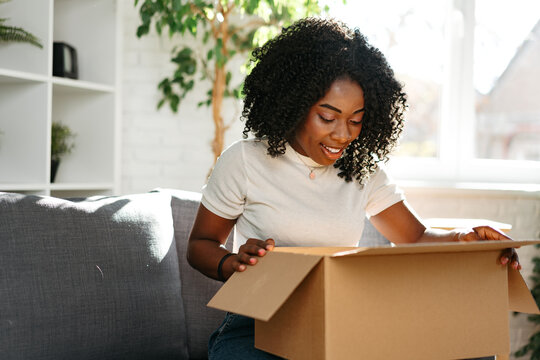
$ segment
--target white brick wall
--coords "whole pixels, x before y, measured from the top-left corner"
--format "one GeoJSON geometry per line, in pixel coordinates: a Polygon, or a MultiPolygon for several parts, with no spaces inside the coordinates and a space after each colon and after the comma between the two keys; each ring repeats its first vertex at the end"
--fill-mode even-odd
{"type": "MultiPolygon", "coordinates": [[[[203,98],[210,85],[203,84],[186,98],[178,114],[174,114],[167,108],[156,111],[158,99],[157,83],[171,72],[170,50],[174,42],[154,35],[146,36],[139,40],[135,35],[139,19],[131,0],[124,0],[123,106],[122,163],[122,193],[128,194],[148,191],[156,187],[167,187],[199,191],[204,182],[212,161],[210,142],[213,136],[213,126],[210,109],[205,107],[197,108],[196,104],[203,98]]],[[[511,235],[517,239],[540,239],[540,194],[525,194],[516,192],[439,190],[429,189],[407,188],[406,193],[410,203],[422,217],[450,217],[483,218],[513,224],[511,235]]],[[[525,343],[533,327],[526,320],[524,315],[510,318],[513,350],[525,343]]],[[[536,251],[532,246],[519,250],[524,268],[522,272],[528,280],[532,267],[530,260],[536,251]]],[[[237,120],[227,134],[227,145],[240,138],[243,124],[237,120]]],[[[237,111],[230,104],[224,113],[230,116],[237,111]]]]}

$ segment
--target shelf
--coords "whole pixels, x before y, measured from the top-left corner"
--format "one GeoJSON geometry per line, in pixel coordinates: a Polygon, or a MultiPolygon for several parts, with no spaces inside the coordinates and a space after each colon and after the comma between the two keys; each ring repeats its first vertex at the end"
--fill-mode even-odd
{"type": "Polygon", "coordinates": [[[114,188],[114,183],[53,183],[48,187],[52,190],[58,191],[85,190],[109,190],[114,188]]]}
{"type": "Polygon", "coordinates": [[[60,191],[65,190],[107,190],[115,188],[113,183],[54,183],[50,184],[46,183],[30,183],[26,184],[16,183],[0,183],[0,192],[8,192],[20,190],[25,191],[40,190],[46,188],[52,190],[56,190],[60,191]]]}
{"type": "Polygon", "coordinates": [[[94,93],[99,92],[108,93],[112,93],[116,90],[113,86],[109,85],[95,83],[91,82],[59,77],[53,77],[53,91],[59,94],[72,94],[73,92],[84,93],[94,93]]]}
{"type": "Polygon", "coordinates": [[[47,184],[41,183],[30,183],[26,184],[16,183],[0,183],[0,192],[18,192],[39,191],[43,189],[47,186],[47,184]]]}
{"type": "Polygon", "coordinates": [[[115,194],[112,188],[108,188],[90,189],[74,189],[73,190],[67,189],[62,189],[56,190],[52,189],[50,192],[50,196],[54,196],[54,197],[67,199],[80,198],[86,198],[92,196],[110,196],[115,194]]]}
{"type": "Polygon", "coordinates": [[[0,69],[0,83],[4,84],[21,83],[30,83],[45,82],[48,80],[47,76],[31,73],[13,70],[5,69],[0,69]]]}

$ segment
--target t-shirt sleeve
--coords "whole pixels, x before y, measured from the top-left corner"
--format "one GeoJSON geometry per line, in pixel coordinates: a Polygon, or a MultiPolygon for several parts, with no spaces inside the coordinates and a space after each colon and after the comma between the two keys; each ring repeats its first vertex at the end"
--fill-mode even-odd
{"type": "Polygon", "coordinates": [[[216,164],[208,180],[207,184],[203,186],[201,203],[209,210],[219,216],[228,219],[236,219],[243,212],[247,190],[247,181],[243,153],[243,145],[241,141],[238,141],[225,150],[218,159],[216,164]]]}
{"type": "Polygon", "coordinates": [[[370,217],[376,215],[382,211],[400,201],[405,199],[403,192],[397,186],[389,176],[386,171],[383,165],[379,165],[379,166],[366,185],[366,189],[368,192],[368,198],[366,208],[366,214],[370,217]]]}

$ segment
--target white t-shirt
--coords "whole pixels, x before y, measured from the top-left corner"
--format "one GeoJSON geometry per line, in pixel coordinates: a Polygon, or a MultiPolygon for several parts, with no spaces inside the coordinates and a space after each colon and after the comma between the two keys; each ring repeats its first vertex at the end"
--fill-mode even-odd
{"type": "Polygon", "coordinates": [[[347,182],[338,176],[339,169],[329,166],[321,166],[308,157],[298,154],[288,144],[284,155],[274,158],[267,154],[267,142],[253,139],[237,141],[226,149],[219,158],[207,183],[203,188],[202,204],[214,214],[227,219],[236,219],[234,253],[250,238],[264,239],[271,238],[275,240],[277,246],[357,246],[362,234],[365,216],[372,216],[405,198],[402,193],[391,181],[381,166],[372,174],[363,188],[355,181],[347,182]],[[308,166],[314,167],[315,179],[310,179],[308,166]]]}

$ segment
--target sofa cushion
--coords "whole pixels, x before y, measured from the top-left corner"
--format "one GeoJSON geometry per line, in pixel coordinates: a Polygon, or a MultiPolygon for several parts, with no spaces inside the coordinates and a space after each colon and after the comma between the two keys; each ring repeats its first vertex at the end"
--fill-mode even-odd
{"type": "MultiPolygon", "coordinates": [[[[226,313],[206,306],[209,301],[215,294],[222,284],[203,275],[188,264],[186,257],[188,238],[199,206],[201,193],[170,189],[156,189],[156,191],[172,195],[172,208],[175,232],[182,284],[182,292],[186,313],[188,344],[190,359],[206,359],[208,340],[211,334],[220,325],[226,313]]],[[[232,249],[232,232],[225,246],[230,250],[232,249]]]]}
{"type": "Polygon", "coordinates": [[[185,319],[172,222],[170,195],[156,193],[116,197],[88,198],[78,202],[48,197],[0,193],[0,359],[178,359],[187,358],[185,319]]]}

